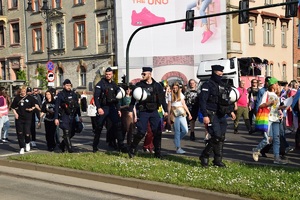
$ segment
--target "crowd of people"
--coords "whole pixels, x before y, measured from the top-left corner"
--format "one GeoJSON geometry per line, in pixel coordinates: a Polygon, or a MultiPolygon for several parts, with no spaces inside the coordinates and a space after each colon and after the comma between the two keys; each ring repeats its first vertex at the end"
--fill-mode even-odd
{"type": "Polygon", "coordinates": [[[196,80],[190,78],[186,88],[177,81],[170,85],[166,81],[158,82],[152,78],[152,67],[142,67],[141,80],[133,86],[122,86],[124,90],[113,81],[113,72],[112,68],[107,68],[104,76],[95,86],[93,95],[88,106],[87,96],[84,90],[80,96],[73,90],[71,81],[67,78],[63,83],[63,89],[59,92],[52,88],[48,89],[43,97],[38,89],[24,86],[20,88],[18,93],[11,102],[4,88],[0,89],[0,138],[3,143],[8,141],[8,130],[10,126],[8,115],[10,108],[14,114],[17,137],[20,149],[18,153],[23,154],[36,146],[36,129],[40,128],[42,120],[45,127],[45,134],[48,151],[54,151],[57,146],[62,152],[73,152],[71,138],[83,129],[81,113],[86,113],[91,119],[94,136],[92,147],[93,152],[97,153],[100,138],[103,128],[106,127],[106,143],[115,150],[128,154],[131,159],[136,155],[140,141],[144,138],[143,150],[154,154],[155,158],[161,158],[161,141],[163,132],[174,132],[174,152],[178,154],[186,153],[181,144],[181,140],[189,133],[189,139],[194,142],[197,137],[203,137],[205,141],[205,147],[199,157],[202,167],[209,167],[209,158],[212,151],[214,155],[213,165],[220,167],[226,167],[222,160],[223,148],[227,130],[227,116],[231,117],[234,122],[234,134],[239,134],[239,125],[241,116],[249,134],[260,133],[264,138],[252,151],[253,160],[258,161],[260,156],[265,156],[273,148],[274,164],[286,164],[285,155],[294,149],[286,142],[285,135],[293,131],[296,135],[295,148],[300,148],[300,130],[298,124],[299,115],[300,93],[298,89],[298,82],[294,80],[287,84],[280,84],[276,78],[267,76],[263,87],[259,87],[259,80],[253,79],[249,88],[245,88],[245,80],[240,81],[238,99],[231,101],[228,92],[231,87],[222,81],[224,67],[219,65],[213,65],[210,79],[199,86],[196,80]],[[195,135],[195,124],[200,112],[205,129],[205,133],[201,136],[195,135]],[[262,111],[267,117],[264,128],[259,121],[262,111]],[[142,95],[134,94],[137,88],[141,88],[142,95]],[[62,138],[60,138],[59,130],[62,130],[62,138]]]}

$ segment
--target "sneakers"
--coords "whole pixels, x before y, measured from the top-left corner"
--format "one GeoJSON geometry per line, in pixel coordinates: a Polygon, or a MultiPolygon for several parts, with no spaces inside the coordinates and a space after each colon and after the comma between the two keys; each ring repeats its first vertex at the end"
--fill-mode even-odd
{"type": "Polygon", "coordinates": [[[27,143],[25,147],[26,152],[29,152],[30,150],[30,143],[27,143]]]}
{"type": "Polygon", "coordinates": [[[287,164],[287,162],[278,157],[279,158],[275,158],[274,160],[274,164],[283,164],[281,165],[287,164]]]}
{"type": "Polygon", "coordinates": [[[36,147],[37,146],[35,142],[36,141],[32,141],[30,142],[32,147],[36,147]]]}
{"type": "Polygon", "coordinates": [[[213,34],[213,32],[211,31],[205,31],[203,34],[203,40],[202,38],[201,43],[205,43],[213,34]]]}
{"type": "MultiPolygon", "coordinates": [[[[288,153],[293,151],[294,149],[291,147],[287,147],[285,150],[285,154],[289,154],[288,153]]],[[[3,140],[3,142],[4,142],[4,141],[3,140]]]]}
{"type": "Polygon", "coordinates": [[[176,151],[177,154],[185,154],[186,153],[182,148],[178,148],[176,151]]]}
{"type": "Polygon", "coordinates": [[[259,159],[260,152],[259,152],[257,148],[253,148],[252,151],[252,155],[255,162],[256,160],[256,163],[259,159]]]}
{"type": "Polygon", "coordinates": [[[145,7],[144,7],[140,13],[137,13],[134,9],[132,12],[131,18],[131,22],[132,26],[145,26],[154,24],[161,23],[165,22],[165,18],[163,17],[159,17],[152,13],[145,7]]]}
{"type": "Polygon", "coordinates": [[[24,148],[21,148],[19,154],[23,155],[24,153],[24,148]]]}
{"type": "Polygon", "coordinates": [[[4,143],[8,143],[8,140],[4,139],[2,139],[3,144],[4,143]]]}

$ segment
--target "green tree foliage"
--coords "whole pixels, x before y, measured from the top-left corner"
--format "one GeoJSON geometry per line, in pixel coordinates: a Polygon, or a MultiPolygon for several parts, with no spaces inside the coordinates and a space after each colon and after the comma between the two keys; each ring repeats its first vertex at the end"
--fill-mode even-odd
{"type": "Polygon", "coordinates": [[[41,87],[43,89],[45,89],[46,88],[48,84],[47,77],[47,71],[45,67],[43,66],[39,66],[41,67],[37,67],[37,75],[32,77],[35,78],[33,79],[39,80],[40,85],[38,86],[41,87]]]}
{"type": "Polygon", "coordinates": [[[17,72],[17,80],[22,80],[26,81],[27,80],[26,76],[26,72],[24,70],[20,70],[18,71],[17,72]]]}

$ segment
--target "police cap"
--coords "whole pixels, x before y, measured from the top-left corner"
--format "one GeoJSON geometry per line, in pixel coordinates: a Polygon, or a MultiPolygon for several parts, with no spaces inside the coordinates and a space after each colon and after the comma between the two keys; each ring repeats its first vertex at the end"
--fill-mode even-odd
{"type": "Polygon", "coordinates": [[[223,66],[219,65],[212,65],[211,67],[213,71],[219,71],[223,72],[224,68],[223,66]]]}
{"type": "Polygon", "coordinates": [[[142,70],[142,72],[152,72],[152,68],[150,67],[143,67],[142,70]]]}
{"type": "Polygon", "coordinates": [[[63,83],[63,85],[70,84],[71,84],[71,81],[69,79],[65,79],[63,83]]]}
{"type": "Polygon", "coordinates": [[[111,67],[109,67],[104,71],[107,72],[112,72],[113,71],[111,67]]]}
{"type": "Polygon", "coordinates": [[[27,87],[26,93],[27,92],[32,92],[32,88],[31,87],[27,87]]]}

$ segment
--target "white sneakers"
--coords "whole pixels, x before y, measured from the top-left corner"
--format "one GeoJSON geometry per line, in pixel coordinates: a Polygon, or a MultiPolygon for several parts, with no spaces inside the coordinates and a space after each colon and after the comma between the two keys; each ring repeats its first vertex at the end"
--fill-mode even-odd
{"type": "Polygon", "coordinates": [[[29,152],[30,150],[30,143],[27,143],[25,147],[26,152],[29,152]]]}
{"type": "Polygon", "coordinates": [[[21,148],[19,154],[23,155],[24,153],[24,148],[21,148]]]}
{"type": "Polygon", "coordinates": [[[182,148],[178,148],[176,151],[177,154],[185,154],[186,153],[182,148]]]}
{"type": "Polygon", "coordinates": [[[252,155],[255,162],[256,160],[256,163],[259,159],[260,152],[259,152],[257,148],[253,148],[252,151],[252,155]]]}

